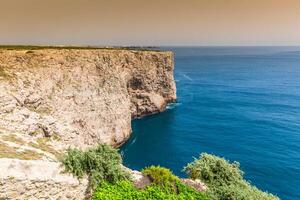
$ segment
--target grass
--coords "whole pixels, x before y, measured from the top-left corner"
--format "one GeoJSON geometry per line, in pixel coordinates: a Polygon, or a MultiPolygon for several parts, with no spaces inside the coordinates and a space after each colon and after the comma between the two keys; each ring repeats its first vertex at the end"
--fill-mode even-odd
{"type": "Polygon", "coordinates": [[[42,155],[34,151],[28,150],[21,151],[17,151],[17,149],[9,146],[4,143],[0,142],[0,158],[13,158],[23,160],[35,160],[42,159],[42,155]]]}
{"type": "Polygon", "coordinates": [[[16,136],[12,134],[8,135],[1,136],[3,137],[1,138],[5,141],[6,141],[14,143],[21,145],[26,144],[26,142],[20,138],[19,138],[16,136]]]}
{"type": "MultiPolygon", "coordinates": [[[[21,152],[17,151],[17,149],[13,147],[11,147],[5,144],[0,142],[0,158],[16,158],[26,160],[34,160],[42,158],[42,156],[38,153],[34,151],[28,150],[23,151],[21,152]]],[[[37,143],[31,142],[27,144],[32,147],[43,151],[49,153],[53,155],[57,158],[59,158],[61,154],[48,144],[46,143],[50,140],[47,138],[38,138],[36,142],[37,143]]],[[[5,135],[1,137],[2,140],[10,142],[21,145],[25,145],[27,141],[25,141],[13,134],[9,134],[11,135],[5,135]]],[[[57,140],[59,139],[58,137],[57,140]]]]}
{"type": "Polygon", "coordinates": [[[58,158],[61,156],[60,152],[57,151],[52,147],[48,144],[46,143],[50,140],[47,138],[38,138],[36,142],[37,143],[30,142],[29,145],[33,147],[49,153],[54,155],[57,159],[58,158]]]}

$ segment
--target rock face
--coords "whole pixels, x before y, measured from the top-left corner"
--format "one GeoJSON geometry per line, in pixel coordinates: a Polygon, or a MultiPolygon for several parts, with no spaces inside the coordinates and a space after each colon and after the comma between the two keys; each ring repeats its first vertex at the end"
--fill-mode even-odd
{"type": "Polygon", "coordinates": [[[81,199],[87,199],[88,195],[88,191],[86,191],[88,186],[88,182],[84,179],[80,182],[75,178],[71,177],[70,175],[64,174],[60,172],[59,164],[55,162],[50,162],[38,160],[34,161],[28,161],[13,159],[1,159],[0,166],[2,176],[0,180],[0,197],[6,199],[18,199],[22,200],[27,199],[74,199],[74,200],[81,199]]]}
{"type": "MultiPolygon", "coordinates": [[[[173,75],[173,56],[170,52],[101,49],[46,49],[42,50],[0,50],[0,158],[9,158],[11,163],[15,160],[33,160],[32,166],[36,165],[38,161],[48,162],[49,166],[52,166],[60,152],[69,146],[82,148],[99,143],[106,143],[116,146],[123,144],[130,136],[132,119],[163,111],[168,103],[176,100],[176,90],[173,75]]],[[[14,185],[20,180],[19,185],[29,187],[37,181],[42,185],[47,185],[47,179],[39,180],[31,177],[30,173],[21,178],[17,176],[19,170],[15,170],[17,174],[8,178],[0,167],[0,200],[4,193],[9,194],[8,183],[14,185]]],[[[64,185],[78,191],[77,187],[68,185],[58,180],[48,179],[52,183],[49,187],[64,185]]],[[[4,198],[13,199],[17,198],[4,196],[4,198]]],[[[41,199],[33,195],[32,199],[41,199]]],[[[46,174],[48,169],[43,168],[46,174]]],[[[52,173],[56,175],[58,171],[52,173]]]]}
{"type": "Polygon", "coordinates": [[[172,53],[168,52],[137,51],[121,50],[49,50],[27,51],[0,51],[0,127],[5,130],[29,135],[50,137],[57,134],[65,144],[72,144],[79,147],[94,144],[98,142],[103,142],[115,145],[122,144],[129,136],[131,132],[131,119],[158,112],[163,111],[167,103],[176,100],[175,87],[173,76],[173,62],[172,53]]]}

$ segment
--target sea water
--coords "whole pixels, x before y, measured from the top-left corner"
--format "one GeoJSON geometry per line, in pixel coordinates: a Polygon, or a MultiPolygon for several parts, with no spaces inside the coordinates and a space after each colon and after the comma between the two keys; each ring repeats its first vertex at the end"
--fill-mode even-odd
{"type": "Polygon", "coordinates": [[[158,165],[170,168],[174,173],[180,176],[185,176],[181,169],[190,162],[202,152],[208,152],[227,159],[240,162],[242,169],[245,173],[245,178],[262,190],[274,193],[284,200],[295,200],[300,199],[300,47],[181,47],[179,48],[165,48],[175,52],[175,70],[174,74],[176,82],[178,99],[177,103],[168,106],[166,112],[133,121],[133,134],[130,139],[121,149],[125,165],[134,169],[141,169],[150,165],[158,165]]]}

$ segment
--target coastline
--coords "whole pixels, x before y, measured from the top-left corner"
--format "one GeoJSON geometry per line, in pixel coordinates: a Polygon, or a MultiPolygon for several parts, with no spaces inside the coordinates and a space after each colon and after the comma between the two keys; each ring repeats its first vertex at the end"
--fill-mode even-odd
{"type": "Polygon", "coordinates": [[[80,183],[61,184],[60,179],[53,181],[51,177],[43,179],[31,176],[32,172],[38,168],[38,162],[44,162],[46,167],[49,163],[49,168],[43,167],[45,172],[53,170],[52,176],[57,178],[63,169],[51,167],[69,146],[84,149],[94,145],[100,142],[118,146],[122,145],[131,135],[131,119],[163,111],[168,103],[176,99],[176,88],[173,76],[174,63],[172,52],[152,51],[153,50],[104,49],[64,47],[27,47],[13,48],[9,50],[2,46],[0,50],[0,138],[0,160],[6,159],[5,163],[10,163],[17,167],[9,171],[9,177],[0,169],[0,197],[9,198],[29,198],[32,193],[37,197],[57,195],[81,196],[77,194],[86,186],[80,183]],[[44,188],[48,193],[43,194],[38,188],[44,188]],[[17,175],[21,173],[26,178],[21,180],[17,175]],[[16,192],[12,186],[17,184],[19,188],[16,192]],[[60,185],[59,194],[55,185],[60,185]],[[38,187],[33,186],[38,182],[38,187]]]}

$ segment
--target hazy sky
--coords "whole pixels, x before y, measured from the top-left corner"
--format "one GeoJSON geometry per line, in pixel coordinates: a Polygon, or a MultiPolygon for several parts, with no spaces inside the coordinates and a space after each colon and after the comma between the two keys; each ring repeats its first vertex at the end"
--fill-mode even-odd
{"type": "Polygon", "coordinates": [[[300,45],[300,0],[0,0],[0,44],[58,44],[123,45],[300,45]]]}

